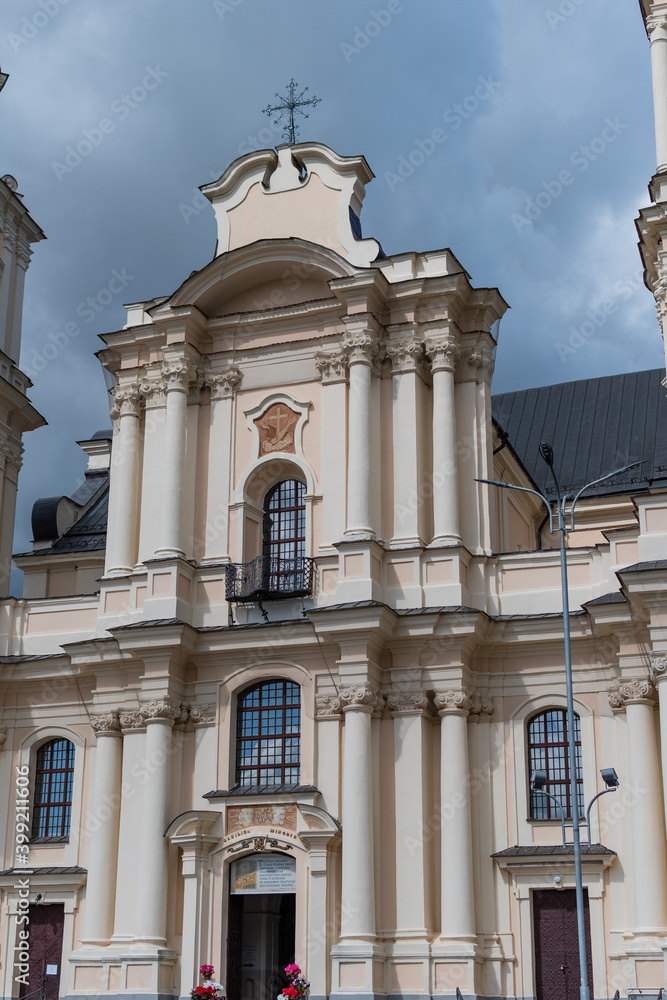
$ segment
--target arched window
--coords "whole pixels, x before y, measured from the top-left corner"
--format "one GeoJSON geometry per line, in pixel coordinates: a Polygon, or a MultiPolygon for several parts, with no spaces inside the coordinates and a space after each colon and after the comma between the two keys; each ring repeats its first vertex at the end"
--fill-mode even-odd
{"type": "Polygon", "coordinates": [[[237,719],[236,784],[244,786],[298,784],[300,775],[300,688],[296,683],[284,680],[273,680],[258,684],[248,689],[239,697],[237,719]]]}
{"type": "Polygon", "coordinates": [[[267,557],[268,591],[278,593],[292,592],[302,590],[305,549],[306,510],[304,498],[306,487],[302,482],[293,479],[279,482],[267,493],[264,504],[263,541],[263,556],[267,557]]]}
{"type": "MultiPolygon", "coordinates": [[[[546,772],[547,778],[545,790],[555,797],[565,808],[567,817],[571,819],[570,773],[569,769],[566,722],[566,712],[562,709],[550,709],[533,717],[528,723],[529,772],[541,770],[546,772]]],[[[530,818],[535,819],[560,819],[559,811],[555,803],[547,795],[531,790],[530,807],[530,818]]],[[[583,782],[581,752],[581,733],[579,717],[575,714],[575,743],[579,813],[583,814],[583,782]]]]}
{"type": "Polygon", "coordinates": [[[34,792],[32,834],[32,838],[68,838],[70,829],[74,767],[74,745],[68,740],[60,738],[51,740],[40,747],[37,753],[34,792]]]}

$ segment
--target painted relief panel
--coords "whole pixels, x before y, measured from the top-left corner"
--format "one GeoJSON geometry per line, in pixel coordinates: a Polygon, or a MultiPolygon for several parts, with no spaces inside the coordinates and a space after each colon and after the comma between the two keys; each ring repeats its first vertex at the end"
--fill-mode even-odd
{"type": "Polygon", "coordinates": [[[282,805],[232,806],[227,808],[227,833],[233,833],[254,826],[260,826],[264,825],[294,830],[296,829],[296,804],[282,805]]]}
{"type": "Polygon", "coordinates": [[[254,421],[259,433],[260,449],[260,456],[280,451],[286,453],[296,454],[294,432],[300,415],[283,403],[275,403],[259,418],[254,421]]]}

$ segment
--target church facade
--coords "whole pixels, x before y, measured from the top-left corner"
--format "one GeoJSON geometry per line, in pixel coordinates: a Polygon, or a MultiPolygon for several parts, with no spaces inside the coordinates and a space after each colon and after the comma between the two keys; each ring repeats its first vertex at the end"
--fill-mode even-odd
{"type": "MultiPolygon", "coordinates": [[[[576,997],[578,985],[559,553],[536,490],[551,489],[537,445],[551,439],[560,476],[571,492],[634,460],[643,464],[584,493],[568,545],[580,811],[605,787],[599,769],[615,767],[621,786],[593,802],[582,830],[590,982],[594,997],[667,985],[667,412],[661,370],[491,396],[491,380],[505,302],[497,288],[477,288],[450,249],[389,255],[361,232],[360,213],[371,171],[363,156],[342,156],[316,142],[244,154],[203,190],[218,221],[216,256],[168,297],[130,304],[125,327],[105,335],[100,360],[111,376],[111,429],[79,442],[89,459],[85,481],[72,496],[40,499],[33,509],[34,550],[14,557],[24,574],[24,597],[0,600],[0,899],[0,996],[188,998],[202,964],[212,964],[229,1000],[270,1000],[282,990],[284,965],[299,963],[315,997],[576,997]],[[479,480],[505,480],[527,491],[498,490],[479,480]],[[536,769],[546,772],[546,794],[530,787],[536,769]],[[605,426],[604,441],[587,438],[589,426],[605,426]]],[[[40,424],[18,367],[22,261],[41,233],[3,179],[3,268],[0,274],[0,431],[7,448],[1,513],[0,558],[6,578],[21,433],[40,424]]],[[[647,279],[664,319],[667,32],[666,6],[642,0],[656,79],[658,169],[638,224],[647,279]]]]}

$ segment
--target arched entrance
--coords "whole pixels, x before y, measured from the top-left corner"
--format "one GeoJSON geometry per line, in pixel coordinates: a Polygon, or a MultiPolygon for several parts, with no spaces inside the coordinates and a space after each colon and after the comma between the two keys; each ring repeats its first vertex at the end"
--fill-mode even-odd
{"type": "Polygon", "coordinates": [[[285,966],[295,961],[296,875],[296,862],[294,857],[277,853],[249,855],[231,862],[229,883],[226,993],[229,1000],[275,1000],[287,981],[283,971],[285,966]]]}

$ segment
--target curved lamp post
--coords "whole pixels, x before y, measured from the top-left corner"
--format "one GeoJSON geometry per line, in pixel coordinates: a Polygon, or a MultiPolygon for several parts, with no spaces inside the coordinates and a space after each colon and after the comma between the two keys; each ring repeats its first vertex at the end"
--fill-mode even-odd
{"type": "Polygon", "coordinates": [[[580,1000],[590,1000],[587,967],[581,858],[580,821],[577,784],[573,690],[567,566],[567,521],[566,506],[568,499],[572,500],[570,512],[570,530],[574,531],[574,519],[576,503],[585,491],[595,485],[643,464],[641,461],[629,464],[587,484],[575,494],[562,494],[553,466],[554,459],[553,448],[545,440],[539,445],[540,454],[549,468],[555,486],[557,501],[556,505],[557,527],[554,527],[554,512],[551,501],[537,490],[482,478],[475,481],[502,488],[530,493],[540,498],[547,508],[550,533],[558,530],[560,535],[561,579],[565,657],[565,671],[567,702],[566,722],[568,749],[568,759],[573,820],[573,836],[580,977],[580,1000]]]}

